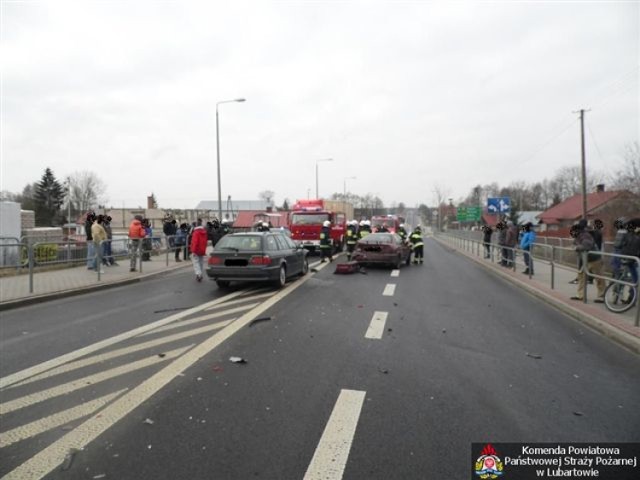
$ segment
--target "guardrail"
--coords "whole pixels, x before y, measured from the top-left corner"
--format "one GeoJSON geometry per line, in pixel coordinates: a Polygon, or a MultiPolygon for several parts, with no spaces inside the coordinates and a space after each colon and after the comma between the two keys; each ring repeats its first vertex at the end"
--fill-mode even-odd
{"type": "Polygon", "coordinates": [[[4,276],[15,275],[29,275],[29,293],[34,293],[34,275],[45,270],[76,267],[80,264],[86,264],[89,269],[94,270],[99,282],[103,273],[102,265],[115,265],[120,261],[131,261],[133,256],[134,260],[130,266],[135,266],[137,271],[143,272],[144,261],[152,256],[166,255],[166,266],[169,266],[169,255],[179,250],[187,252],[187,246],[176,246],[172,235],[168,237],[163,235],[146,238],[136,244],[127,238],[119,238],[103,241],[98,244],[87,242],[53,241],[29,243],[13,237],[0,237],[0,271],[4,276]]]}
{"type": "MultiPolygon", "coordinates": [[[[555,289],[556,268],[559,268],[585,274],[585,280],[582,295],[583,303],[587,302],[587,279],[592,278],[634,287],[640,297],[640,279],[634,284],[613,277],[609,275],[598,275],[588,271],[587,252],[582,252],[582,260],[578,268],[579,253],[573,248],[534,243],[532,250],[528,252],[533,262],[542,262],[550,266],[550,288],[555,289]],[[573,259],[573,266],[568,262],[569,258],[573,259]]],[[[511,258],[506,259],[510,268],[516,270],[518,256],[523,256],[525,252],[517,247],[507,247],[493,243],[485,245],[483,241],[470,238],[465,235],[437,232],[436,236],[449,244],[473,254],[478,257],[482,255],[493,263],[503,260],[503,251],[511,252],[511,258]],[[489,246],[489,256],[485,255],[489,246]]],[[[598,251],[592,251],[588,254],[598,255],[604,258],[634,260],[640,266],[640,258],[638,257],[598,251]]],[[[640,326],[640,299],[636,303],[635,326],[640,326]]],[[[532,279],[533,269],[529,269],[529,278],[532,279]]]]}

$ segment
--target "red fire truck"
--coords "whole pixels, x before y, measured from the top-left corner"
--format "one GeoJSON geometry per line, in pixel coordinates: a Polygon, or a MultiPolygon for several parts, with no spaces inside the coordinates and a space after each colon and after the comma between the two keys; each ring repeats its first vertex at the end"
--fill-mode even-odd
{"type": "Polygon", "coordinates": [[[372,231],[375,232],[383,225],[391,232],[394,233],[398,230],[399,226],[405,222],[404,218],[400,216],[396,215],[387,215],[385,216],[373,216],[371,219],[371,223],[372,231]]]}
{"type": "Polygon", "coordinates": [[[331,221],[331,236],[333,247],[335,252],[341,251],[344,247],[347,217],[343,211],[352,206],[348,203],[331,201],[320,199],[308,199],[306,200],[298,200],[293,206],[289,215],[289,228],[291,232],[291,237],[295,242],[312,251],[319,251],[320,239],[320,234],[324,221],[331,221]]]}

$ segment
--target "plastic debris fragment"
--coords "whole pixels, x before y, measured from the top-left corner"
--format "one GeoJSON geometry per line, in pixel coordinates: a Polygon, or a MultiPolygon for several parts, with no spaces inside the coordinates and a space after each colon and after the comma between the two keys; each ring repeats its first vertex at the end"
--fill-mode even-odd
{"type": "Polygon", "coordinates": [[[246,364],[247,362],[244,358],[240,357],[233,356],[228,359],[233,363],[237,363],[246,364]]]}

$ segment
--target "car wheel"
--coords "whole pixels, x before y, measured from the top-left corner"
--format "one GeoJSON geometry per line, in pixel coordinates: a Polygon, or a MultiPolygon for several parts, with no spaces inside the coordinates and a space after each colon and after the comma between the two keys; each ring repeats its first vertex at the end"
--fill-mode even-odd
{"type": "Polygon", "coordinates": [[[278,278],[276,281],[276,285],[279,289],[280,288],[284,287],[286,283],[286,269],[285,265],[281,265],[278,278]]]}
{"type": "Polygon", "coordinates": [[[303,263],[301,271],[301,276],[303,276],[307,274],[309,270],[309,266],[308,261],[305,257],[303,260],[303,263]]]}
{"type": "Polygon", "coordinates": [[[216,283],[219,289],[220,288],[227,288],[230,284],[230,282],[228,281],[217,280],[216,283]]]}
{"type": "Polygon", "coordinates": [[[402,262],[402,258],[401,254],[399,254],[396,260],[393,265],[393,268],[398,269],[402,268],[401,267],[402,262]]]}

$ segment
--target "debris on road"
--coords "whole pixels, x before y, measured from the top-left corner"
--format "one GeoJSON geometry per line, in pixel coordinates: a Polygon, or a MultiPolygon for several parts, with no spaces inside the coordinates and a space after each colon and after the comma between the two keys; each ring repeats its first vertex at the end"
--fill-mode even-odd
{"type": "Polygon", "coordinates": [[[185,310],[192,308],[194,307],[192,306],[188,307],[179,307],[163,309],[154,311],[153,313],[163,313],[176,311],[185,310]]]}
{"type": "Polygon", "coordinates": [[[319,271],[319,270],[315,268],[311,268],[310,271],[314,273],[318,273],[319,271]]]}
{"type": "Polygon", "coordinates": [[[584,413],[583,413],[579,411],[575,411],[572,413],[576,416],[584,416],[584,413]]]}
{"type": "Polygon", "coordinates": [[[334,274],[352,274],[357,272],[361,269],[357,261],[350,261],[349,262],[336,264],[336,268],[335,269],[334,274]]]}
{"type": "Polygon", "coordinates": [[[526,357],[527,356],[531,358],[537,359],[541,359],[543,358],[542,355],[538,354],[530,353],[526,353],[526,357]]]}
{"type": "Polygon", "coordinates": [[[143,422],[143,424],[153,425],[155,422],[152,420],[148,418],[146,418],[143,422]]]}
{"type": "Polygon", "coordinates": [[[64,471],[70,469],[74,460],[75,456],[80,450],[75,448],[70,448],[68,452],[65,456],[61,469],[64,471]]]}
{"type": "Polygon", "coordinates": [[[394,306],[398,306],[398,303],[394,302],[393,303],[394,306]]]}
{"type": "Polygon", "coordinates": [[[442,333],[446,333],[446,329],[442,329],[442,333]]]}
{"type": "Polygon", "coordinates": [[[92,478],[97,480],[98,479],[106,478],[106,474],[102,473],[104,474],[99,474],[92,477],[92,478]]]}
{"type": "Polygon", "coordinates": [[[389,370],[388,369],[378,368],[378,370],[380,373],[387,374],[389,373],[389,370]]]}
{"type": "Polygon", "coordinates": [[[365,306],[363,305],[358,305],[357,308],[362,308],[365,306]]]}
{"type": "Polygon", "coordinates": [[[258,323],[272,320],[272,317],[268,316],[267,317],[263,317],[257,318],[251,321],[248,326],[251,327],[255,324],[258,323]]]}
{"type": "Polygon", "coordinates": [[[233,356],[228,359],[233,363],[235,363],[246,364],[247,362],[244,358],[240,357],[233,356]]]}
{"type": "Polygon", "coordinates": [[[212,368],[213,371],[215,372],[219,372],[223,371],[223,369],[222,367],[218,365],[214,365],[212,368]]]}
{"type": "Polygon", "coordinates": [[[388,328],[387,330],[388,332],[392,332],[393,331],[392,328],[388,328]]]}
{"type": "Polygon", "coordinates": [[[157,355],[159,356],[157,357],[163,358],[167,355],[165,353],[161,353],[157,355]]]}

